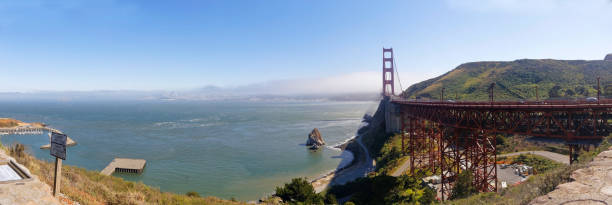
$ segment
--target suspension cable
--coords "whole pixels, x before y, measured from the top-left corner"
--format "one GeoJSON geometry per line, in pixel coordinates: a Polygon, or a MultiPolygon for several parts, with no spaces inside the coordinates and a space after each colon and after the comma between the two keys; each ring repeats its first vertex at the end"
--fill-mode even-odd
{"type": "Polygon", "coordinates": [[[394,69],[396,73],[397,79],[399,83],[401,92],[400,95],[402,97],[404,90],[402,85],[401,82],[399,74],[397,64],[396,66],[395,56],[393,56],[393,63],[394,69]]]}

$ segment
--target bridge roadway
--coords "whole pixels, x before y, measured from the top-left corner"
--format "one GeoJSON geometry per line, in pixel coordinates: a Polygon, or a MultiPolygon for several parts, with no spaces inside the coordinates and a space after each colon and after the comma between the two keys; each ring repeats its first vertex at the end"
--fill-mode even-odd
{"type": "Polygon", "coordinates": [[[500,133],[519,134],[552,138],[560,138],[568,141],[581,140],[598,140],[612,132],[612,99],[603,99],[599,101],[575,100],[535,101],[503,102],[460,102],[438,101],[426,101],[410,100],[395,98],[391,102],[400,106],[403,117],[414,118],[433,122],[452,127],[470,129],[481,129],[489,132],[500,133]]]}
{"type": "Polygon", "coordinates": [[[474,174],[474,183],[480,191],[497,191],[496,147],[496,134],[517,134],[565,140],[570,149],[570,163],[574,160],[575,153],[581,149],[585,149],[584,141],[588,140],[592,143],[612,133],[612,99],[592,100],[567,100],[523,101],[506,102],[432,101],[412,100],[397,98],[387,98],[392,106],[401,128],[398,130],[403,133],[402,148],[410,153],[410,168],[412,173],[418,169],[430,170],[435,173],[441,173],[442,181],[442,193],[448,194],[457,175],[461,169],[470,169],[474,174]],[[410,138],[406,144],[406,138],[410,138]]]}

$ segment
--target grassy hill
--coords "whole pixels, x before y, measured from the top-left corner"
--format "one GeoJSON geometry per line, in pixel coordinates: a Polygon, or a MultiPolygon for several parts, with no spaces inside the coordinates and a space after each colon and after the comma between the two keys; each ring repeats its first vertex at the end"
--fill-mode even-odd
{"type": "MultiPolygon", "coordinates": [[[[84,205],[93,204],[189,204],[224,205],[244,205],[244,202],[231,201],[209,196],[205,197],[201,197],[195,192],[187,193],[186,195],[167,192],[163,192],[158,188],[146,185],[141,182],[133,182],[124,180],[119,177],[102,175],[97,171],[87,170],[83,168],[67,165],[63,165],[62,169],[61,192],[70,198],[69,202],[63,201],[64,204],[71,204],[70,199],[84,205]]],[[[55,165],[51,162],[37,159],[25,151],[24,145],[16,144],[10,147],[6,147],[0,144],[0,152],[4,152],[15,158],[17,162],[28,168],[31,173],[37,176],[39,180],[47,184],[52,188],[54,181],[54,173],[55,165]]]]}
{"type": "Polygon", "coordinates": [[[23,124],[24,123],[18,120],[7,118],[0,118],[0,128],[10,128],[18,126],[21,124],[23,124]]]}
{"type": "Polygon", "coordinates": [[[440,99],[441,88],[445,88],[444,99],[456,99],[456,94],[458,100],[488,100],[488,89],[492,82],[494,84],[495,100],[515,100],[519,99],[536,100],[536,86],[537,84],[540,99],[569,98],[593,96],[597,96],[597,76],[601,78],[602,95],[612,97],[612,61],[605,61],[601,60],[587,61],[581,60],[523,59],[507,62],[497,61],[464,63],[446,74],[413,85],[404,91],[403,95],[412,98],[419,97],[429,99],[440,99]]]}

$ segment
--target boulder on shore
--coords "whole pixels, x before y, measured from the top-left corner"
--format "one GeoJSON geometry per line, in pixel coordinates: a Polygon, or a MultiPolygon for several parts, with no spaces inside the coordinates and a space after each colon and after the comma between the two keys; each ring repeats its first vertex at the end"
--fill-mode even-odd
{"type": "Polygon", "coordinates": [[[306,141],[306,146],[311,146],[311,148],[316,149],[325,144],[324,140],[323,140],[321,135],[318,129],[316,128],[314,128],[308,136],[307,143],[306,141]]]}
{"type": "Polygon", "coordinates": [[[603,59],[606,61],[612,61],[612,52],[611,54],[607,54],[605,58],[603,59]]]}

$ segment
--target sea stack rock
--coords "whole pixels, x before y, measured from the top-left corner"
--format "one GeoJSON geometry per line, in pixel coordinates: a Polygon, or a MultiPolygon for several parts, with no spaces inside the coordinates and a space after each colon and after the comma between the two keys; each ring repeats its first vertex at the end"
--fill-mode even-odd
{"type": "Polygon", "coordinates": [[[611,54],[607,54],[605,58],[603,59],[606,61],[612,61],[612,52],[611,54]]]}
{"type": "Polygon", "coordinates": [[[314,128],[308,136],[307,143],[306,141],[306,146],[311,146],[311,149],[317,149],[321,146],[325,144],[324,140],[323,140],[321,135],[318,129],[316,128],[314,128]]]}

